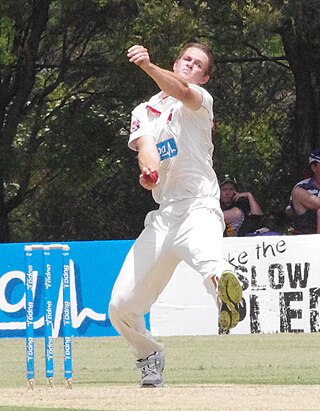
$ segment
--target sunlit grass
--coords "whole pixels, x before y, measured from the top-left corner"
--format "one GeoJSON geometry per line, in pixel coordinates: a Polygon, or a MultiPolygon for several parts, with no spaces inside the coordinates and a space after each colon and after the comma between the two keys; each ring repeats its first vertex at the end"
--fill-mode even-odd
{"type": "MultiPolygon", "coordinates": [[[[166,348],[166,367],[164,375],[166,384],[320,384],[320,335],[315,334],[277,334],[170,337],[160,338],[166,348]]],[[[139,376],[134,359],[125,341],[120,337],[111,337],[107,338],[77,338],[73,340],[73,384],[111,384],[137,384],[139,376]]],[[[0,344],[0,387],[26,387],[25,366],[25,339],[1,339],[0,344]]],[[[36,347],[35,380],[37,385],[45,385],[45,370],[43,340],[36,339],[36,347]]],[[[64,385],[63,370],[63,357],[62,342],[59,338],[55,343],[55,384],[64,385]]]]}

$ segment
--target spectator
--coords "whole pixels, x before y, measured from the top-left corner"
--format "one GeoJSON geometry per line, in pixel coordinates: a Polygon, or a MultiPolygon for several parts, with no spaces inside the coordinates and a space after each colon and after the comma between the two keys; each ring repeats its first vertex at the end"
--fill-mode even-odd
{"type": "Polygon", "coordinates": [[[320,234],[320,156],[320,147],[311,152],[308,162],[312,173],[312,176],[297,183],[292,190],[290,199],[290,203],[286,210],[287,215],[292,222],[294,231],[292,232],[295,234],[320,234]]]}
{"type": "Polygon", "coordinates": [[[256,231],[262,227],[262,217],[263,213],[258,203],[251,192],[236,192],[237,184],[237,180],[226,173],[220,183],[220,202],[223,213],[226,226],[224,236],[245,236],[247,233],[256,231]]]}

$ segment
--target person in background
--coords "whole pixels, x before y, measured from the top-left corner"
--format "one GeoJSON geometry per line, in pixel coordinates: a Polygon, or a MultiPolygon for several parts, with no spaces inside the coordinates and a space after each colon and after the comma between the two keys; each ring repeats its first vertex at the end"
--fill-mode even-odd
{"type": "Polygon", "coordinates": [[[293,234],[320,234],[320,147],[311,152],[308,161],[312,176],[297,183],[291,191],[290,203],[286,209],[286,213],[293,225],[293,234]]]}
{"type": "Polygon", "coordinates": [[[237,180],[229,174],[225,174],[220,182],[220,204],[223,212],[226,228],[223,235],[228,237],[233,236],[241,236],[245,235],[250,231],[255,231],[260,228],[262,224],[261,217],[263,213],[260,206],[254,197],[250,192],[237,192],[237,180]],[[246,223],[250,220],[250,224],[246,223]],[[243,229],[247,226],[246,230],[243,229]]]}

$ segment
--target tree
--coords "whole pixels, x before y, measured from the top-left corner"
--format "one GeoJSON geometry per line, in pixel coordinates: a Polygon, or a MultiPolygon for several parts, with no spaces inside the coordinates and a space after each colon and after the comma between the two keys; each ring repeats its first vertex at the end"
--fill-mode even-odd
{"type": "MultiPolygon", "coordinates": [[[[42,161],[38,155],[40,147],[46,144],[50,134],[50,123],[54,122],[63,107],[71,106],[75,99],[91,101],[94,94],[112,99],[119,83],[111,68],[116,69],[115,61],[121,61],[127,37],[129,23],[136,10],[136,3],[132,1],[92,1],[54,0],[4,1],[0,1],[1,18],[1,34],[0,131],[0,242],[10,241],[9,224],[9,215],[37,190],[47,178],[46,167],[38,168],[42,161]],[[92,89],[92,78],[101,78],[103,73],[109,81],[108,87],[98,91],[92,89]]],[[[62,171],[58,168],[50,175],[51,179],[62,171]]]]}
{"type": "Polygon", "coordinates": [[[0,241],[41,241],[113,238],[135,238],[141,229],[144,214],[154,206],[150,193],[139,188],[135,154],[127,149],[128,129],[132,107],[158,90],[156,85],[137,68],[127,63],[126,52],[128,46],[139,41],[149,48],[153,61],[169,69],[178,48],[190,39],[206,40],[215,48],[217,64],[214,79],[208,86],[216,101],[215,111],[218,124],[214,160],[218,175],[228,171],[236,174],[245,187],[255,192],[267,212],[275,207],[283,210],[291,188],[300,175],[308,153],[319,141],[319,23],[317,1],[302,2],[295,0],[243,0],[237,1],[161,0],[0,0],[0,241]]]}
{"type": "Polygon", "coordinates": [[[307,157],[312,148],[319,145],[319,35],[319,9],[317,1],[302,2],[293,0],[282,1],[276,0],[263,1],[259,0],[225,1],[222,6],[218,1],[213,0],[207,3],[210,7],[203,13],[202,35],[214,42],[217,53],[217,64],[216,79],[211,89],[216,96],[216,109],[218,122],[216,160],[216,170],[234,172],[246,188],[256,191],[267,213],[274,207],[284,210],[291,188],[296,181],[305,175],[307,157]]]}
{"type": "MultiPolygon", "coordinates": [[[[6,166],[14,151],[13,167],[3,178],[3,190],[2,201],[4,213],[1,218],[7,229],[0,237],[0,241],[10,241],[9,220],[12,238],[16,241],[56,239],[113,238],[126,238],[136,236],[141,229],[144,213],[154,205],[151,195],[138,188],[138,183],[128,183],[133,172],[138,173],[135,156],[127,150],[129,114],[134,104],[156,89],[155,84],[147,79],[140,70],[127,63],[126,52],[128,45],[138,40],[153,47],[155,61],[169,55],[156,46],[160,36],[164,41],[162,50],[167,47],[168,35],[180,37],[182,43],[189,34],[185,29],[189,23],[190,31],[194,25],[190,14],[179,8],[175,2],[103,0],[95,1],[52,0],[45,3],[34,1],[24,4],[12,15],[12,2],[4,2],[2,6],[4,18],[11,28],[2,34],[4,50],[15,62],[11,66],[8,59],[4,63],[2,75],[6,73],[12,79],[25,68],[24,59],[29,58],[33,70],[32,81],[21,103],[19,118],[12,126],[12,139],[3,156],[6,166]],[[33,54],[26,57],[23,51],[28,37],[32,35],[32,24],[38,23],[39,6],[43,12],[43,22],[33,54]],[[22,32],[21,47],[17,47],[15,38],[22,32]],[[135,193],[131,200],[123,201],[129,191],[135,193]],[[134,218],[128,217],[133,207],[137,209],[134,218]]],[[[4,92],[12,98],[5,99],[3,93],[3,108],[6,113],[16,95],[8,90],[20,89],[9,82],[4,92]]]]}
{"type": "Polygon", "coordinates": [[[312,149],[320,145],[320,15],[319,2],[315,0],[311,0],[307,2],[292,1],[283,3],[281,24],[278,30],[281,36],[288,61],[293,73],[295,81],[296,98],[295,117],[295,132],[293,135],[294,141],[297,148],[297,163],[299,168],[303,170],[305,166],[307,158],[312,149]]]}
{"type": "MultiPolygon", "coordinates": [[[[0,241],[7,241],[9,237],[8,215],[22,200],[28,193],[28,184],[30,177],[30,168],[26,165],[25,172],[21,177],[14,195],[7,200],[6,186],[14,170],[14,143],[17,130],[23,114],[27,109],[26,104],[36,81],[35,61],[42,34],[46,27],[48,15],[49,0],[34,2],[33,6],[20,4],[24,11],[28,10],[31,19],[22,22],[20,12],[12,15],[13,5],[9,2],[1,2],[1,24],[6,42],[2,41],[1,45],[3,58],[1,62],[0,114],[0,236],[0,241]]],[[[29,147],[29,153],[34,150],[34,140],[29,147]]]]}
{"type": "MultiPolygon", "coordinates": [[[[320,24],[320,15],[319,2],[315,0],[304,2],[293,0],[280,1],[276,0],[263,1],[259,0],[244,0],[234,5],[234,9],[242,18],[244,38],[268,38],[279,35],[281,39],[286,58],[294,79],[295,102],[294,125],[292,129],[293,155],[296,166],[293,172],[294,178],[299,178],[304,171],[307,158],[312,149],[320,145],[320,24]]],[[[261,56],[266,54],[265,50],[256,45],[253,49],[261,56]]]]}
{"type": "Polygon", "coordinates": [[[217,125],[215,136],[215,147],[214,162],[218,177],[228,172],[236,176],[239,182],[239,189],[254,192],[266,213],[274,209],[284,210],[285,205],[283,201],[288,201],[291,182],[287,180],[290,175],[291,161],[286,161],[290,151],[291,137],[291,123],[293,115],[294,89],[293,76],[286,60],[280,36],[273,32],[261,33],[261,27],[257,30],[250,30],[251,20],[245,18],[244,10],[239,11],[242,2],[227,1],[222,4],[214,0],[209,3],[210,8],[203,11],[200,36],[213,44],[216,56],[216,68],[213,79],[208,88],[215,97],[215,110],[217,125]]]}

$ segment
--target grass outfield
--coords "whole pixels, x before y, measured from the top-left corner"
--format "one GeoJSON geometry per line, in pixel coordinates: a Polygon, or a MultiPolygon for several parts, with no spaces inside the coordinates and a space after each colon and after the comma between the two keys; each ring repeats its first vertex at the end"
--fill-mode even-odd
{"type": "Polygon", "coordinates": [[[0,339],[0,411],[5,410],[59,409],[132,411],[141,410],[225,410],[229,409],[312,410],[319,409],[320,381],[320,337],[318,333],[311,334],[277,334],[170,337],[160,338],[166,348],[165,388],[161,389],[142,390],[138,387],[139,375],[128,347],[121,337],[103,338],[78,338],[73,340],[73,390],[64,389],[62,339],[55,340],[55,371],[54,388],[50,390],[45,387],[45,376],[43,348],[43,339],[36,339],[35,391],[26,390],[25,365],[25,339],[0,339]],[[267,407],[253,408],[260,398],[267,407]],[[220,397],[224,400],[216,408],[212,407],[220,397]],[[148,405],[148,397],[152,398],[152,407],[148,405]],[[269,395],[272,400],[273,406],[267,400],[269,395]],[[313,398],[316,402],[313,409],[313,398]],[[290,408],[284,408],[287,403],[290,408]],[[231,406],[228,401],[233,401],[231,406]]]}

